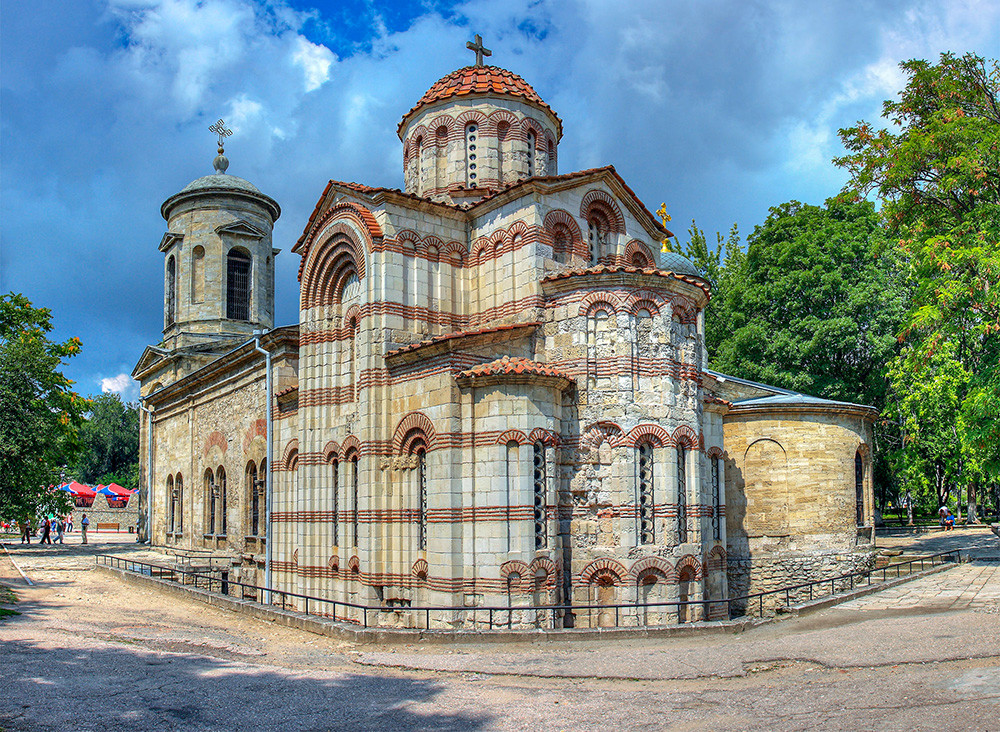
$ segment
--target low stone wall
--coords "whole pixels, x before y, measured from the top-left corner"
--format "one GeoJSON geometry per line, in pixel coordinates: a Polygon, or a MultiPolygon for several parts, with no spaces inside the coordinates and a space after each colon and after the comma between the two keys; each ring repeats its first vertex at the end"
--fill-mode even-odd
{"type": "Polygon", "coordinates": [[[120,532],[128,532],[130,528],[135,532],[139,514],[139,497],[137,493],[132,495],[125,507],[115,508],[109,507],[106,498],[100,495],[95,498],[93,506],[89,507],[75,507],[70,514],[73,519],[73,533],[79,533],[82,517],[85,512],[90,522],[88,534],[93,535],[97,529],[97,524],[114,523],[118,524],[120,532]]]}

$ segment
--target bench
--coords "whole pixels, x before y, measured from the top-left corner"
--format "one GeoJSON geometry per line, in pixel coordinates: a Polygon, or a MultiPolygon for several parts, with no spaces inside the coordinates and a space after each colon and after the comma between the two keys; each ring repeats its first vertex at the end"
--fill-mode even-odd
{"type": "Polygon", "coordinates": [[[95,533],[103,530],[110,531],[112,530],[116,532],[120,531],[120,523],[102,522],[96,522],[95,525],[95,533]]]}

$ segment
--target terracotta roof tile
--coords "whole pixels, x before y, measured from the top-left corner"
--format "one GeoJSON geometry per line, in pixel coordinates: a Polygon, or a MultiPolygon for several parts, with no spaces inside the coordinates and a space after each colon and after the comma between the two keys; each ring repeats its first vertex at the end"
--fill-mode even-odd
{"type": "Polygon", "coordinates": [[[450,73],[433,84],[418,102],[403,117],[398,127],[399,134],[407,121],[419,108],[425,105],[459,96],[471,94],[491,94],[518,97],[543,108],[553,116],[557,123],[559,138],[562,134],[562,124],[560,119],[552,109],[522,77],[505,69],[493,66],[468,66],[450,73]]]}
{"type": "Polygon", "coordinates": [[[617,273],[630,274],[638,274],[662,277],[671,277],[699,287],[709,294],[709,286],[704,280],[682,273],[677,273],[667,270],[648,268],[642,268],[620,265],[611,266],[607,265],[599,265],[599,266],[566,270],[544,277],[542,282],[549,282],[581,275],[600,274],[613,274],[617,273]]]}
{"type": "Polygon", "coordinates": [[[491,376],[513,375],[542,376],[559,378],[569,381],[574,381],[573,377],[558,369],[545,364],[524,358],[504,356],[500,359],[481,364],[455,374],[457,378],[471,378],[491,376]]]}

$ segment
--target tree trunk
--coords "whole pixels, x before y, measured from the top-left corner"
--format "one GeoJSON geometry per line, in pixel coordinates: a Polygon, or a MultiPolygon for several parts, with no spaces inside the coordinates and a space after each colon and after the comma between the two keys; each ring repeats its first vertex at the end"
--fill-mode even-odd
{"type": "Polygon", "coordinates": [[[967,524],[979,524],[977,506],[977,488],[975,483],[970,483],[967,487],[967,524]]]}

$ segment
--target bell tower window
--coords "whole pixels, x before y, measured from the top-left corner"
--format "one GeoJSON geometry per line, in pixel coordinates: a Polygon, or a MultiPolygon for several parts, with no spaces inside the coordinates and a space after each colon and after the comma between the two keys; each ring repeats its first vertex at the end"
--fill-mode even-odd
{"type": "Polygon", "coordinates": [[[167,262],[166,315],[166,325],[169,326],[174,324],[176,317],[176,264],[175,259],[172,255],[167,262]]]}
{"type": "Polygon", "coordinates": [[[527,171],[528,177],[533,177],[535,173],[536,137],[535,133],[530,130],[527,134],[527,171]]]}
{"type": "Polygon", "coordinates": [[[465,130],[466,161],[467,173],[467,187],[474,188],[477,184],[477,148],[478,126],[475,124],[468,124],[465,130]]]}
{"type": "Polygon", "coordinates": [[[227,319],[246,321],[250,320],[250,295],[251,291],[250,278],[252,261],[250,255],[244,251],[237,249],[232,249],[227,256],[227,319]]]}

